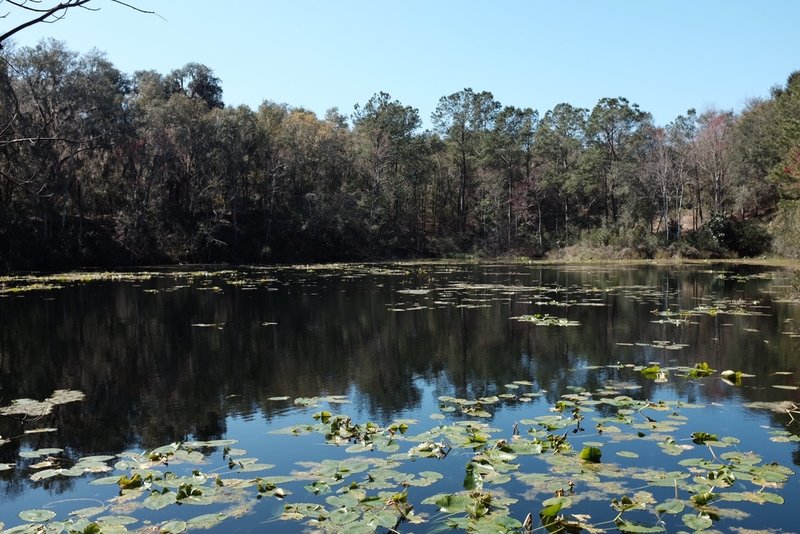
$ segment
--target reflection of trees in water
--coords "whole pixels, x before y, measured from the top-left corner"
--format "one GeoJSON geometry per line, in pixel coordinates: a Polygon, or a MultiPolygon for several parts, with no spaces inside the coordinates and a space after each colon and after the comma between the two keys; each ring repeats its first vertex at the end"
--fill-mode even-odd
{"type": "MultiPolygon", "coordinates": [[[[630,268],[611,270],[591,268],[562,271],[541,267],[517,276],[494,266],[492,275],[478,267],[467,273],[436,274],[424,269],[408,277],[382,276],[350,278],[281,272],[282,283],[249,291],[216,279],[203,286],[201,278],[190,287],[148,294],[144,288],[167,289],[182,281],[160,278],[138,287],[131,284],[100,282],[0,301],[0,364],[4,399],[47,396],[56,388],[78,388],[88,395],[83,402],[58,408],[44,423],[60,428],[58,434],[42,434],[25,442],[37,447],[70,445],[71,454],[112,453],[134,446],[151,447],[192,436],[202,439],[220,438],[226,431],[226,416],[263,414],[268,420],[286,411],[287,403],[270,402],[268,397],[343,394],[357,388],[359,406],[383,423],[421,405],[420,380],[430,385],[435,394],[474,398],[505,392],[504,385],[515,380],[532,380],[552,404],[571,384],[593,391],[610,381],[623,382],[637,379],[629,370],[608,369],[574,371],[589,366],[651,362],[691,366],[703,360],[719,370],[731,368],[764,377],[775,370],[797,371],[797,340],[774,333],[800,317],[796,306],[777,305],[773,316],[698,316],[694,325],[655,324],[652,310],[691,309],[716,297],[770,299],[757,291],[768,282],[750,282],[746,286],[691,269],[630,268]],[[532,287],[557,283],[567,289],[554,295],[561,302],[602,297],[605,307],[522,304],[542,291],[522,291],[513,295],[489,288],[399,296],[397,288],[445,288],[452,281],[532,287]],[[510,320],[510,316],[539,312],[580,321],[580,327],[539,327],[510,320]],[[618,345],[656,340],[689,344],[683,350],[618,345]],[[401,312],[386,311],[388,305],[420,303],[431,309],[401,312]],[[434,306],[433,301],[447,297],[453,303],[434,306]],[[217,283],[225,291],[200,290],[217,283]],[[224,326],[192,327],[193,322],[224,326]],[[459,307],[476,303],[490,307],[459,307]]],[[[680,399],[718,401],[731,397],[733,390],[718,380],[707,380],[700,389],[689,381],[673,380],[671,385],[680,399]]],[[[786,394],[769,387],[736,389],[747,400],[780,400],[786,394]]],[[[642,389],[627,393],[638,398],[652,398],[657,386],[645,380],[642,389]]],[[[1,474],[12,492],[19,482],[1,474]]]]}

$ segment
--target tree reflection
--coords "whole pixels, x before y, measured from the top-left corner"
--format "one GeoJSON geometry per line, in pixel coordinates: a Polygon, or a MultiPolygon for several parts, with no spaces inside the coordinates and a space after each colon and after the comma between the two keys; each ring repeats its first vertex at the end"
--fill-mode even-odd
{"type": "MultiPolygon", "coordinates": [[[[424,400],[423,384],[437,395],[476,398],[505,392],[504,385],[517,380],[531,380],[551,404],[572,385],[594,391],[609,382],[632,381],[631,372],[605,367],[611,364],[693,365],[704,360],[717,370],[733,369],[756,375],[753,384],[763,384],[774,371],[798,372],[798,339],[780,333],[800,318],[796,306],[772,303],[768,280],[730,281],[694,268],[571,269],[474,266],[451,270],[421,265],[405,276],[329,271],[321,273],[285,269],[270,273],[278,282],[246,283],[264,277],[263,270],[213,276],[163,276],[142,283],[102,282],[72,285],[57,291],[0,299],[0,374],[4,402],[18,397],[45,398],[58,388],[80,389],[88,396],[83,402],[61,407],[43,423],[60,431],[27,437],[24,444],[35,448],[68,446],[70,456],[116,452],[133,447],[152,447],[187,438],[212,439],[226,435],[228,416],[277,418],[286,412],[286,405],[268,400],[273,396],[308,397],[324,394],[350,394],[359,408],[381,423],[419,408],[424,400]],[[754,300],[768,306],[768,314],[752,316],[698,316],[683,324],[656,323],[653,311],[692,309],[700,303],[723,298],[754,300]],[[545,313],[581,322],[579,327],[539,327],[508,319],[525,313],[545,313]],[[689,345],[679,351],[651,345],[657,339],[689,345]],[[430,288],[429,294],[404,295],[397,289],[430,288]],[[540,305],[549,288],[555,302],[573,305],[540,305]],[[455,283],[484,285],[474,289],[455,289],[455,283]],[[425,307],[411,311],[390,311],[415,305],[425,307]]],[[[780,400],[785,393],[770,387],[745,387],[734,390],[718,380],[707,380],[700,388],[693,381],[675,380],[670,384],[676,396],[687,401],[720,402],[738,395],[747,400],[780,400]]],[[[4,491],[14,494],[24,486],[13,472],[0,473],[4,491]]],[[[640,389],[625,392],[639,398],[651,398],[658,393],[657,384],[644,380],[640,389]]],[[[0,435],[17,435],[19,422],[0,417],[0,435]]],[[[0,447],[0,461],[14,461],[20,441],[0,447]]],[[[62,491],[71,482],[58,479],[49,490],[62,491]]]]}

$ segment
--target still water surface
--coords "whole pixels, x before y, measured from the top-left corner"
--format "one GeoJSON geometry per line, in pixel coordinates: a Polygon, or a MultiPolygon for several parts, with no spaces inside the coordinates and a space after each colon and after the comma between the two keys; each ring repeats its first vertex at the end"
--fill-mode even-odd
{"type": "MultiPolygon", "coordinates": [[[[39,507],[56,512],[61,520],[77,509],[103,505],[117,494],[118,487],[88,485],[90,480],[110,473],[30,481],[36,459],[19,458],[26,451],[56,446],[66,458],[150,449],[177,441],[231,438],[249,456],[274,465],[269,475],[289,475],[304,468],[298,462],[348,458],[345,448],[326,445],[323,435],[294,437],[270,432],[299,424],[313,424],[312,414],[324,409],[385,427],[400,419],[414,419],[413,432],[470,418],[441,410],[440,396],[467,399],[530,392],[529,402],[500,402],[485,420],[499,437],[511,438],[517,422],[548,413],[564,394],[611,388],[636,399],[680,401],[704,406],[683,414],[690,420],[677,434],[684,439],[699,431],[739,438],[738,450],[756,450],[765,460],[791,467],[800,461],[797,443],[774,441],[776,429],[800,435],[789,415],[745,405],[797,400],[800,380],[800,305],[784,301],[796,280],[792,272],[751,267],[669,266],[543,266],[488,264],[405,264],[245,269],[222,271],[153,271],[128,278],[54,282],[58,289],[2,294],[0,310],[0,407],[17,398],[45,399],[57,388],[84,391],[84,401],[57,406],[49,417],[22,425],[15,419],[0,416],[0,436],[15,438],[0,446],[0,462],[17,465],[0,473],[0,520],[8,529],[21,523],[18,512],[39,507]],[[669,369],[703,362],[719,371],[730,369],[753,375],[734,387],[718,377],[686,378],[669,369]],[[571,322],[575,326],[537,325],[513,317],[539,313],[571,322]],[[293,399],[343,395],[348,404],[322,402],[306,408],[293,399]],[[668,370],[660,380],[642,376],[637,367],[655,363],[668,370]],[[57,428],[56,432],[22,435],[24,430],[43,426],[57,428]],[[530,381],[533,385],[514,389],[513,381],[530,381]]],[[[286,502],[326,502],[302,487],[307,481],[286,484],[291,493],[284,502],[271,497],[241,505],[240,516],[217,525],[217,532],[299,532],[304,522],[276,520],[286,502]]],[[[785,505],[737,503],[736,513],[715,523],[713,528],[730,533],[741,529],[794,531],[800,486],[794,476],[780,492],[785,505]]],[[[429,487],[413,488],[415,511],[429,518],[427,525],[399,525],[401,531],[428,532],[442,516],[433,505],[419,504],[429,494],[460,491],[472,450],[455,450],[444,459],[420,459],[412,469],[438,471],[444,478],[429,487]]],[[[126,512],[138,519],[128,530],[151,528],[166,518],[183,520],[231,506],[175,506],[159,511],[109,506],[105,514],[126,512]]],[[[509,510],[517,520],[540,510],[549,490],[515,479],[501,489],[518,500],[509,510]]],[[[652,467],[675,461],[651,442],[624,444],[636,457],[603,457],[625,466],[652,467]]],[[[570,512],[590,514],[596,523],[615,517],[607,499],[586,499],[570,512]]],[[[548,471],[547,463],[524,461],[521,471],[548,471]]],[[[588,437],[575,440],[602,441],[587,413],[588,437]]],[[[644,489],[620,481],[619,496],[644,489]]],[[[213,464],[226,465],[220,451],[207,451],[213,464]]],[[[415,445],[401,443],[401,453],[415,445]]]]}

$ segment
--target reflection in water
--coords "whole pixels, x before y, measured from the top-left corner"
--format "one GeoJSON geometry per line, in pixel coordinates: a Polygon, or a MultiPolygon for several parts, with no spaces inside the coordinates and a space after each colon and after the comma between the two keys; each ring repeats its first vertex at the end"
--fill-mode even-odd
{"type": "MultiPolygon", "coordinates": [[[[605,365],[656,362],[663,366],[690,365],[704,361],[717,370],[733,369],[756,375],[748,387],[734,389],[719,381],[670,381],[671,395],[692,402],[736,402],[785,400],[788,392],[769,387],[786,376],[771,373],[800,371],[796,356],[800,339],[781,332],[800,330],[799,306],[774,303],[769,290],[791,278],[778,272],[772,278],[740,280],[692,267],[564,268],[513,266],[446,266],[441,264],[335,270],[277,269],[190,275],[169,273],[141,282],[104,281],[76,284],[57,290],[0,298],[0,392],[4,402],[19,397],[44,398],[57,388],[79,389],[88,395],[85,401],[59,408],[47,423],[60,431],[25,439],[26,447],[70,446],[65,454],[114,453],[133,447],[151,447],[186,438],[211,439],[225,436],[229,419],[280,418],[286,406],[268,400],[273,396],[350,395],[357,408],[382,424],[414,410],[439,395],[473,398],[502,393],[505,384],[519,379],[531,380],[551,404],[572,385],[594,390],[609,381],[630,382],[632,373],[605,365]],[[578,327],[536,326],[509,318],[536,312],[580,322],[578,327]],[[700,307],[706,311],[698,315],[660,315],[656,313],[688,311],[700,307]],[[686,346],[674,351],[669,344],[686,346]]],[[[4,491],[11,494],[23,491],[26,483],[14,474],[0,473],[4,491]]],[[[18,455],[21,439],[0,447],[0,462],[13,462],[18,455]]],[[[630,394],[646,399],[660,394],[655,383],[648,381],[630,394]]],[[[12,436],[21,432],[17,420],[0,420],[0,435],[12,436]]],[[[62,477],[45,483],[55,493],[66,490],[73,481],[62,477]]]]}

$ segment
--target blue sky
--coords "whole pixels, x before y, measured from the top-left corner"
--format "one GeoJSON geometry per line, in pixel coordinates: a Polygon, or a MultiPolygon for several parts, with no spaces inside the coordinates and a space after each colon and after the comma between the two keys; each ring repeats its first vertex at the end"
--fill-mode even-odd
{"type": "MultiPolygon", "coordinates": [[[[264,99],[308,108],[320,115],[333,106],[350,115],[355,103],[364,103],[373,93],[385,90],[404,104],[418,108],[427,126],[439,98],[467,87],[491,91],[500,103],[546,111],[562,101],[590,109],[602,97],[623,96],[652,113],[657,124],[666,124],[690,107],[740,110],[749,98],[767,96],[771,86],[784,83],[790,72],[800,69],[800,0],[616,0],[530,1],[417,0],[373,1],[329,0],[128,0],[139,7],[156,10],[163,18],[137,13],[105,0],[92,0],[100,12],[74,11],[58,23],[33,27],[17,35],[16,46],[34,45],[41,37],[56,37],[78,52],[101,49],[118,68],[128,73],[145,68],[165,72],[189,62],[205,63],[222,81],[225,104],[257,107],[264,99]]],[[[0,29],[10,26],[16,13],[6,3],[0,5],[10,16],[0,20],[0,29]]]]}

